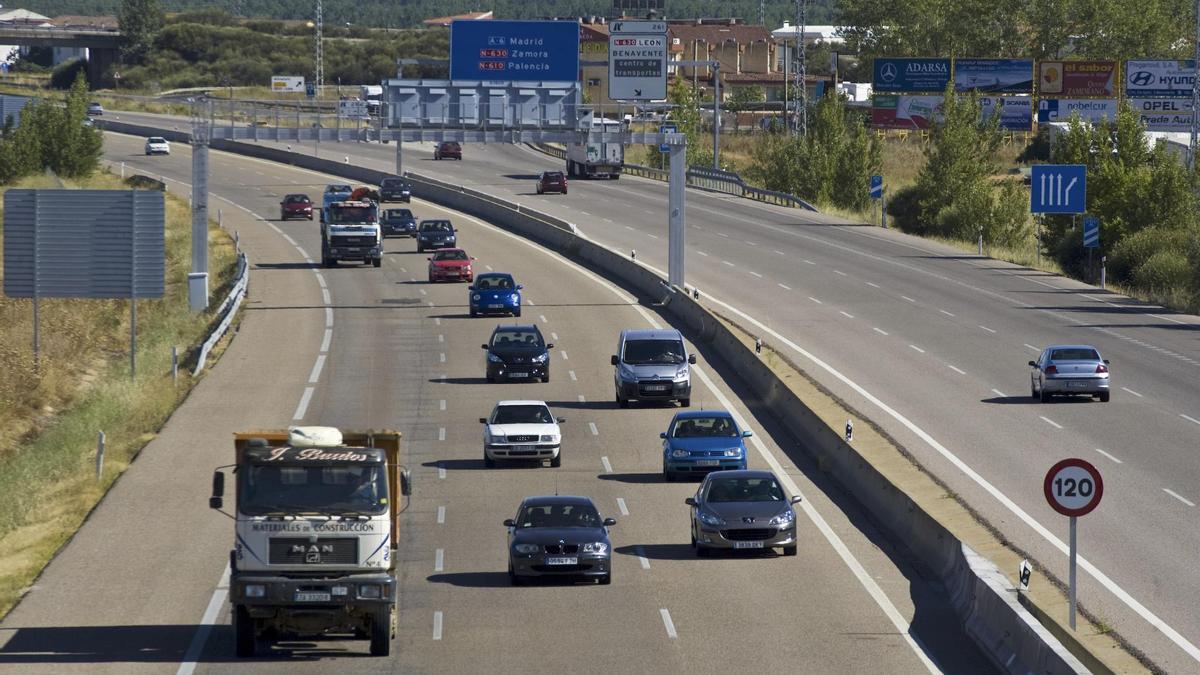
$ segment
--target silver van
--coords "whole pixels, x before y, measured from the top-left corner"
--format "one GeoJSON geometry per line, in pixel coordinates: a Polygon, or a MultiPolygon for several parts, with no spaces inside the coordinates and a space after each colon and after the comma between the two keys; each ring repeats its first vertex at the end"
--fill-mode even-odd
{"type": "Polygon", "coordinates": [[[616,354],[611,357],[611,363],[614,367],[615,398],[620,407],[628,407],[629,401],[679,401],[682,407],[690,407],[691,384],[689,364],[696,364],[696,357],[688,354],[681,332],[674,329],[626,329],[621,332],[616,354]]]}

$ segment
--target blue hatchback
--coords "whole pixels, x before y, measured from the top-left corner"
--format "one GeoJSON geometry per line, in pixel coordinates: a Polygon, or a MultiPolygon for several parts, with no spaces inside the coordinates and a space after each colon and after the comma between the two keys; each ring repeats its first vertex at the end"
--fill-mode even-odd
{"type": "Polygon", "coordinates": [[[476,275],[474,283],[468,288],[469,298],[469,311],[471,318],[484,314],[510,314],[515,317],[521,317],[521,290],[523,286],[515,283],[512,276],[506,273],[487,273],[476,275]]]}
{"type": "Polygon", "coordinates": [[[753,435],[751,431],[741,431],[730,413],[723,411],[679,411],[674,417],[667,431],[659,435],[663,439],[663,473],[665,480],[672,481],[680,474],[692,474],[699,475],[716,470],[747,470],[747,454],[744,439],[753,435]]]}

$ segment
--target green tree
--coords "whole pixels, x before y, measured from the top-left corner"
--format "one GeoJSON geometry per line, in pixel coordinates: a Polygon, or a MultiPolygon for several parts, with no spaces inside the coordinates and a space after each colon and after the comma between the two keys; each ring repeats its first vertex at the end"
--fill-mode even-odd
{"type": "MultiPolygon", "coordinates": [[[[669,87],[667,100],[673,106],[668,116],[668,121],[675,124],[679,133],[685,134],[687,141],[687,164],[692,165],[700,165],[711,166],[712,156],[710,149],[702,149],[700,145],[702,128],[698,92],[682,78],[676,78],[669,87]]],[[[662,169],[667,167],[669,155],[660,152],[658,146],[648,146],[645,161],[646,165],[662,169]]]]}
{"type": "Polygon", "coordinates": [[[759,103],[765,101],[765,94],[761,87],[753,86],[742,87],[736,88],[730,98],[724,105],[731,111],[737,112],[748,108],[750,104],[759,103]]]}
{"type": "Polygon", "coordinates": [[[159,0],[121,0],[117,18],[122,37],[121,54],[124,61],[130,64],[139,64],[144,62],[152,47],[156,36],[165,23],[165,14],[159,0]]]}

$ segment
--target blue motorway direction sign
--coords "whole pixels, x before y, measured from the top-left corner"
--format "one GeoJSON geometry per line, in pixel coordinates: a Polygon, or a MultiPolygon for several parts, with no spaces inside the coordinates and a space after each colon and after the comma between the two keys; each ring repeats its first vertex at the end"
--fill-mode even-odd
{"type": "Polygon", "coordinates": [[[1086,195],[1086,165],[1033,165],[1031,175],[1031,213],[1054,214],[1080,214],[1085,211],[1086,195]]]}
{"type": "Polygon", "coordinates": [[[883,177],[880,175],[872,175],[870,178],[870,198],[877,199],[882,197],[883,185],[883,177]]]}
{"type": "Polygon", "coordinates": [[[457,80],[526,81],[577,81],[579,77],[579,25],[574,21],[488,21],[460,20],[451,22],[450,49],[450,79],[457,80]]]}
{"type": "Polygon", "coordinates": [[[874,65],[873,92],[931,92],[942,93],[949,82],[951,74],[950,59],[946,58],[875,58],[874,65]]]}
{"type": "Polygon", "coordinates": [[[1099,248],[1100,244],[1100,225],[1098,217],[1092,216],[1088,216],[1083,219],[1083,244],[1085,248],[1099,248]]]}

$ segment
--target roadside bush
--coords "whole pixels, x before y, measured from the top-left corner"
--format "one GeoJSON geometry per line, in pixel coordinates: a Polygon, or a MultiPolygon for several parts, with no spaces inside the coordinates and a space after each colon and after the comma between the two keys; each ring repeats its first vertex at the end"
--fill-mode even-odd
{"type": "Polygon", "coordinates": [[[918,218],[920,206],[920,192],[916,185],[908,185],[897,190],[888,197],[887,204],[887,213],[891,217],[893,226],[903,231],[920,235],[929,233],[924,231],[918,218]]]}
{"type": "Polygon", "coordinates": [[[1178,250],[1158,250],[1133,270],[1132,279],[1136,287],[1150,292],[1165,293],[1180,289],[1187,289],[1190,285],[1192,270],[1185,252],[1178,250]]]}
{"type": "Polygon", "coordinates": [[[1138,270],[1159,251],[1164,250],[1187,251],[1188,235],[1186,231],[1157,228],[1148,228],[1126,237],[1112,247],[1107,263],[1108,273],[1115,279],[1128,280],[1133,278],[1138,270]]]}
{"type": "Polygon", "coordinates": [[[21,124],[15,128],[7,124],[0,142],[0,183],[9,184],[23,177],[49,170],[60,176],[73,178],[85,176],[97,168],[102,150],[102,139],[99,130],[83,125],[89,96],[86,80],[80,72],[66,99],[65,106],[45,99],[31,103],[23,110],[21,124]]]}

